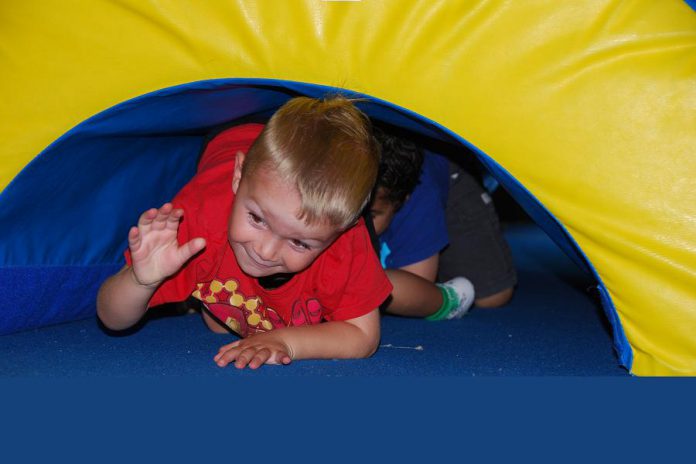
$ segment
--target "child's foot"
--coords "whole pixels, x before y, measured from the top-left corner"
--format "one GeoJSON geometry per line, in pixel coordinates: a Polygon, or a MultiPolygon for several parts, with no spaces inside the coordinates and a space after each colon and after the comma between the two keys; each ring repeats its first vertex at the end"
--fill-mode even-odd
{"type": "Polygon", "coordinates": [[[461,318],[468,312],[474,301],[475,292],[472,283],[467,279],[463,277],[456,277],[446,282],[435,284],[440,288],[443,298],[443,303],[440,309],[435,313],[429,316],[425,318],[432,321],[455,319],[461,318]]]}

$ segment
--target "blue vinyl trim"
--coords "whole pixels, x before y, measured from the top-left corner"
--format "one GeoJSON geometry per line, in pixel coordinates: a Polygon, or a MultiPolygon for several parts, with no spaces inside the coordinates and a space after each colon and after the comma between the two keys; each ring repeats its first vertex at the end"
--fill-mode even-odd
{"type": "Polygon", "coordinates": [[[695,12],[696,10],[696,0],[684,0],[687,5],[691,7],[695,12]]]}

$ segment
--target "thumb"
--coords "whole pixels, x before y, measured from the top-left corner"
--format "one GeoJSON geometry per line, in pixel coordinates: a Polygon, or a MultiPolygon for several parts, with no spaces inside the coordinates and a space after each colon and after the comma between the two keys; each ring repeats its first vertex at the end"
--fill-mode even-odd
{"type": "Polygon", "coordinates": [[[179,257],[182,263],[187,261],[196,254],[205,248],[206,244],[205,239],[201,238],[195,238],[190,241],[179,247],[178,251],[179,257]]]}

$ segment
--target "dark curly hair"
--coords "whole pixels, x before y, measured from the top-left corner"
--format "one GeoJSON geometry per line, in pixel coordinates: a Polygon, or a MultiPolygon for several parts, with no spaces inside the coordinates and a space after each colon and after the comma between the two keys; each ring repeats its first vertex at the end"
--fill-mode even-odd
{"type": "Polygon", "coordinates": [[[394,205],[397,211],[401,207],[418,183],[423,163],[424,156],[422,150],[413,142],[405,138],[389,133],[378,127],[373,127],[373,134],[381,146],[382,151],[375,191],[381,187],[384,191],[385,198],[394,205]]]}

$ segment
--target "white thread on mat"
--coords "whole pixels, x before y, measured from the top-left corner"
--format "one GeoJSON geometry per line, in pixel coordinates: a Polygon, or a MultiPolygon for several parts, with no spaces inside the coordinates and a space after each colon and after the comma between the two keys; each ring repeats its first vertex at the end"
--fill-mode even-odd
{"type": "Polygon", "coordinates": [[[423,351],[424,349],[422,345],[418,345],[414,347],[408,346],[396,346],[392,344],[383,344],[385,345],[380,345],[380,348],[384,348],[405,349],[409,349],[419,351],[423,351]]]}

